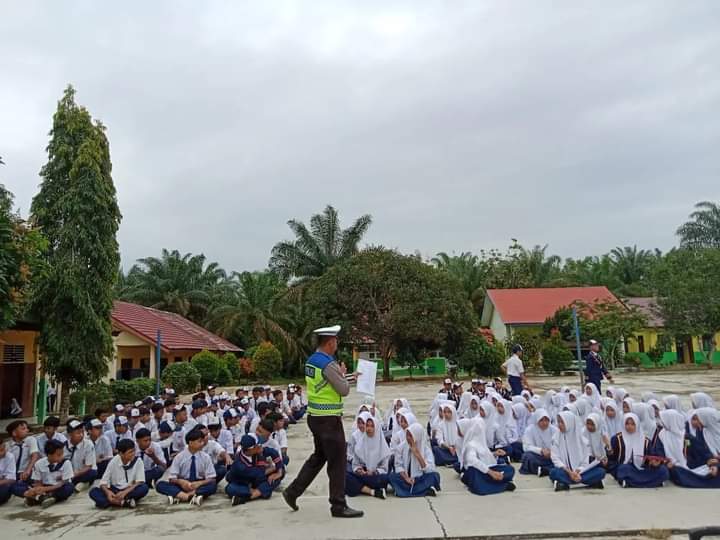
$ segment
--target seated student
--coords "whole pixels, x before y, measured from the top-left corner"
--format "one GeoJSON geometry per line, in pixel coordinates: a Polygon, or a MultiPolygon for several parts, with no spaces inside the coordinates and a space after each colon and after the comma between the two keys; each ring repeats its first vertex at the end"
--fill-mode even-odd
{"type": "Polygon", "coordinates": [[[114,455],[116,452],[117,443],[121,440],[125,439],[133,441],[132,436],[128,427],[128,419],[124,416],[117,416],[113,421],[114,430],[105,433],[105,436],[110,444],[114,455]]]}
{"type": "Polygon", "coordinates": [[[382,433],[382,428],[369,412],[364,412],[359,416],[365,421],[365,431],[354,446],[352,465],[353,471],[346,473],[345,490],[347,495],[352,497],[362,494],[373,496],[384,500],[388,481],[388,464],[391,453],[382,433]]]}
{"type": "Polygon", "coordinates": [[[522,442],[518,436],[517,425],[513,416],[511,406],[511,402],[504,400],[499,400],[496,405],[496,413],[494,417],[496,425],[495,428],[495,450],[503,450],[509,461],[521,462],[522,454],[522,442]]]}
{"type": "Polygon", "coordinates": [[[459,438],[457,445],[457,450],[458,462],[454,464],[453,468],[458,474],[462,474],[464,472],[463,453],[463,449],[465,441],[465,438],[470,427],[473,419],[469,418],[462,418],[457,421],[459,438]]]}
{"type": "Polygon", "coordinates": [[[172,426],[166,421],[162,421],[158,427],[158,436],[159,438],[157,442],[162,451],[167,467],[171,465],[173,457],[177,454],[173,446],[174,438],[173,439],[174,432],[172,426]]]}
{"type": "MultiPolygon", "coordinates": [[[[138,501],[148,494],[149,488],[145,480],[145,473],[142,460],[137,457],[135,444],[130,439],[123,439],[118,443],[116,456],[111,459],[101,480],[99,486],[91,489],[88,496],[95,502],[97,508],[105,509],[111,506],[135,508],[138,501]]],[[[148,440],[150,437],[150,431],[146,430],[148,440]]]]}
{"type": "Polygon", "coordinates": [[[34,464],[31,479],[31,486],[22,495],[27,506],[31,506],[47,502],[60,502],[69,498],[74,492],[74,487],[71,481],[73,477],[73,471],[71,463],[64,458],[64,444],[57,440],[51,439],[45,443],[44,450],[46,457],[40,459],[34,464]]]}
{"type": "Polygon", "coordinates": [[[604,404],[604,414],[603,418],[605,434],[610,438],[623,430],[623,420],[620,408],[614,401],[610,399],[604,404]]]}
{"type": "Polygon", "coordinates": [[[225,451],[228,456],[234,455],[235,451],[234,440],[233,435],[229,429],[223,428],[219,417],[215,417],[209,421],[208,427],[210,439],[218,443],[225,451]]]}
{"type": "Polygon", "coordinates": [[[75,418],[67,422],[67,440],[65,444],[64,458],[70,462],[73,469],[73,475],[72,482],[78,491],[81,487],[80,484],[87,484],[88,488],[96,479],[98,474],[97,469],[96,457],[94,444],[89,440],[85,438],[85,432],[83,423],[75,418]]]}
{"type": "Polygon", "coordinates": [[[710,460],[720,461],[720,412],[714,408],[708,407],[702,407],[695,410],[692,415],[691,420],[696,427],[696,445],[700,446],[705,461],[710,460]]]}
{"type": "Polygon", "coordinates": [[[570,485],[583,484],[589,487],[600,489],[604,488],[602,481],[605,475],[605,470],[599,466],[599,461],[591,461],[590,451],[582,435],[582,420],[571,411],[561,411],[557,417],[558,432],[555,433],[551,450],[551,456],[553,467],[550,472],[550,478],[554,483],[555,491],[562,491],[569,490],[570,485]]]}
{"type": "Polygon", "coordinates": [[[659,487],[670,478],[668,469],[661,463],[665,460],[664,456],[651,456],[649,452],[650,448],[649,441],[641,431],[639,418],[633,413],[626,413],[624,417],[624,429],[611,439],[611,451],[609,455],[610,461],[608,467],[622,487],[659,487]]]}
{"type": "Polygon", "coordinates": [[[452,466],[458,462],[457,449],[457,444],[460,437],[457,424],[456,409],[450,402],[445,402],[441,405],[442,419],[437,426],[436,435],[436,439],[437,445],[432,447],[435,463],[439,466],[452,466]]]}
{"type": "Polygon", "coordinates": [[[103,436],[104,423],[98,418],[92,418],[87,424],[87,428],[89,439],[94,444],[97,471],[97,475],[100,479],[104,474],[105,470],[113,456],[113,451],[110,443],[107,437],[103,436]]]}
{"type": "Polygon", "coordinates": [[[523,435],[523,448],[522,463],[519,470],[520,474],[537,474],[539,477],[548,476],[553,465],[551,458],[551,452],[553,436],[558,432],[557,428],[551,424],[551,418],[545,409],[540,408],[535,411],[533,419],[523,435]]]}
{"type": "Polygon", "coordinates": [[[162,477],[167,467],[167,463],[162,449],[159,443],[152,441],[152,435],[150,430],[146,428],[139,429],[135,435],[136,441],[136,447],[135,454],[143,464],[144,476],[144,482],[150,487],[162,477]]]}
{"type": "Polygon", "coordinates": [[[607,434],[603,432],[603,426],[600,414],[594,412],[589,414],[585,422],[583,435],[587,442],[588,448],[590,452],[591,459],[599,462],[602,467],[606,468],[608,464],[607,452],[611,450],[610,439],[607,434]]]}
{"type": "Polygon", "coordinates": [[[37,439],[30,435],[29,427],[27,422],[23,420],[16,420],[11,422],[7,425],[6,430],[10,438],[5,444],[8,454],[11,455],[15,463],[16,477],[16,482],[11,489],[13,494],[21,498],[24,493],[29,487],[29,483],[33,467],[36,461],[40,459],[41,455],[37,446],[37,439]]]}
{"type": "Polygon", "coordinates": [[[271,435],[271,437],[277,444],[280,449],[280,452],[284,466],[287,467],[289,462],[288,451],[288,441],[287,432],[285,428],[285,422],[283,417],[277,413],[273,413],[267,416],[274,424],[274,430],[271,435]]]}
{"type": "Polygon", "coordinates": [[[296,393],[296,389],[295,385],[289,385],[286,395],[286,399],[288,403],[291,413],[292,418],[297,422],[303,417],[305,412],[300,396],[296,393]]]}
{"type": "Polygon", "coordinates": [[[232,463],[232,456],[227,454],[223,447],[216,441],[209,438],[209,431],[206,425],[198,424],[195,429],[199,429],[203,435],[203,450],[211,459],[215,469],[218,482],[226,475],[227,469],[232,463]]]}
{"type": "Polygon", "coordinates": [[[210,496],[217,491],[216,472],[209,454],[202,451],[205,443],[205,437],[199,429],[189,431],[185,436],[186,448],[175,456],[169,470],[168,481],[157,481],[156,490],[160,493],[167,496],[169,505],[184,502],[200,506],[204,498],[210,496]]]}
{"type": "Polygon", "coordinates": [[[7,446],[4,444],[0,444],[0,505],[5,504],[11,497],[13,488],[17,482],[17,478],[14,455],[7,451],[7,446]]]}
{"type": "Polygon", "coordinates": [[[412,423],[405,432],[406,439],[396,455],[395,466],[395,472],[389,475],[389,481],[392,486],[397,497],[414,497],[435,496],[440,489],[440,475],[436,472],[433,453],[428,442],[425,429],[418,423],[412,423]]]}
{"type": "Polygon", "coordinates": [[[270,498],[275,486],[279,484],[282,477],[282,471],[278,469],[276,465],[281,462],[279,454],[271,448],[263,448],[256,434],[248,434],[243,436],[235,459],[226,476],[227,483],[226,490],[227,495],[231,497],[232,507],[249,501],[261,498],[265,499],[270,498]]]}
{"type": "Polygon", "coordinates": [[[280,475],[278,480],[271,483],[271,487],[275,489],[279,487],[281,480],[285,477],[286,471],[282,458],[281,448],[278,442],[271,437],[274,429],[274,424],[269,414],[266,416],[257,427],[255,433],[260,444],[265,448],[272,449],[278,457],[273,459],[273,463],[280,475]]]}
{"type": "Polygon", "coordinates": [[[49,440],[56,440],[64,444],[67,440],[65,436],[58,431],[60,424],[60,419],[54,416],[50,416],[43,422],[43,433],[36,437],[38,448],[42,458],[44,455],[44,451],[45,443],[49,440]]]}
{"type": "Polygon", "coordinates": [[[165,408],[163,403],[159,402],[155,402],[150,406],[151,418],[147,423],[146,427],[150,430],[153,441],[159,440],[158,428],[160,423],[164,420],[165,412],[165,408]]]}
{"type": "MultiPolygon", "coordinates": [[[[720,476],[717,463],[709,466],[705,464],[692,469],[689,468],[684,451],[685,447],[685,416],[677,410],[668,409],[660,412],[660,418],[663,428],[658,437],[662,448],[662,452],[668,459],[667,465],[671,481],[678,486],[703,489],[714,488],[720,488],[720,476]]],[[[657,447],[653,453],[658,454],[657,447]]]]}
{"type": "Polygon", "coordinates": [[[477,495],[483,495],[496,494],[505,491],[515,491],[515,486],[512,482],[515,472],[512,466],[507,464],[498,464],[495,456],[488,447],[485,431],[485,422],[480,418],[471,419],[463,444],[462,457],[464,469],[461,479],[471,492],[477,495]]]}
{"type": "Polygon", "coordinates": [[[358,412],[351,434],[346,443],[346,457],[347,465],[346,469],[348,472],[352,471],[352,462],[354,455],[354,447],[357,443],[365,430],[365,421],[360,417],[361,412],[358,412]]]}
{"type": "Polygon", "coordinates": [[[232,438],[233,450],[233,454],[235,453],[239,444],[241,438],[244,433],[239,424],[241,419],[240,415],[235,408],[231,408],[226,411],[222,415],[225,427],[226,430],[230,432],[232,438]]]}

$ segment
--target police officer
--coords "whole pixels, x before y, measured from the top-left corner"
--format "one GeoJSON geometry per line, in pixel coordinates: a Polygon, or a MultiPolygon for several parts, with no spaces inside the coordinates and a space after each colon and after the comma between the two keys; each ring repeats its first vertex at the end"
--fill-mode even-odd
{"type": "Polygon", "coordinates": [[[313,436],[314,452],[306,461],[295,480],[283,491],[283,498],[294,511],[298,510],[297,501],[327,462],[329,481],[331,516],[346,518],[363,517],[363,512],[347,507],[345,493],[346,457],[346,441],[342,422],[343,406],[343,397],[349,393],[349,384],[346,379],[346,367],[335,360],[333,356],[337,350],[338,341],[337,336],[342,328],[338,325],[332,327],[319,329],[314,331],[317,337],[317,350],[307,360],[305,366],[308,406],[308,424],[313,436]]]}
{"type": "Polygon", "coordinates": [[[586,357],[586,366],[584,372],[588,382],[594,384],[601,394],[601,382],[604,376],[608,381],[613,382],[612,376],[608,372],[604,365],[602,358],[599,353],[600,345],[596,340],[592,339],[589,341],[590,345],[590,351],[586,357]]]}

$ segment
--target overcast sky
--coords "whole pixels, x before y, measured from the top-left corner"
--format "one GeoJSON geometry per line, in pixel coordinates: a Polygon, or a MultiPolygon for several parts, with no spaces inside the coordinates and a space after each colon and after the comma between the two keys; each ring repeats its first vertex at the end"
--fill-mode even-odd
{"type": "Polygon", "coordinates": [[[674,232],[698,200],[720,200],[720,1],[661,2],[496,1],[216,2],[36,2],[5,2],[0,19],[0,154],[5,162],[0,179],[14,194],[24,216],[36,192],[53,112],[67,82],[77,87],[77,100],[108,126],[115,183],[123,218],[119,236],[124,266],[166,248],[204,254],[230,270],[263,269],[275,241],[292,238],[285,222],[291,218],[306,220],[329,203],[338,208],[345,223],[366,212],[375,218],[366,241],[424,255],[507,246],[513,237],[525,245],[550,243],[550,251],[564,257],[603,253],[617,245],[667,249],[676,243],[674,232]]]}

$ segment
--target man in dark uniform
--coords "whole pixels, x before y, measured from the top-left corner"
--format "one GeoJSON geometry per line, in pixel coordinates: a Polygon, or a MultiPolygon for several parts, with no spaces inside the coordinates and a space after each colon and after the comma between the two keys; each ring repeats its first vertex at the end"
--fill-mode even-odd
{"type": "Polygon", "coordinates": [[[596,340],[592,339],[590,341],[590,351],[586,357],[586,366],[584,371],[587,381],[594,384],[602,396],[601,387],[601,382],[604,377],[612,383],[613,381],[612,377],[608,372],[604,365],[602,358],[599,353],[600,345],[596,340]]]}
{"type": "Polygon", "coordinates": [[[362,517],[364,512],[347,507],[345,492],[346,458],[347,451],[344,430],[342,422],[343,406],[343,397],[349,393],[349,384],[346,378],[346,367],[335,360],[333,356],[337,350],[337,336],[341,329],[340,325],[316,330],[318,349],[306,360],[305,373],[308,401],[308,426],[312,433],[314,444],[314,452],[306,461],[295,480],[283,491],[283,498],[294,511],[298,511],[297,500],[304,492],[326,463],[329,482],[331,513],[333,517],[349,518],[362,517]]]}

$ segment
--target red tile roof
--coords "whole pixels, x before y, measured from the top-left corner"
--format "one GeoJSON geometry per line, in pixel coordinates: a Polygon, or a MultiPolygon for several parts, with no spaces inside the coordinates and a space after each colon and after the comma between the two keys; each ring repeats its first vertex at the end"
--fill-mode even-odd
{"type": "Polygon", "coordinates": [[[547,318],[552,316],[559,308],[568,306],[577,301],[589,304],[600,302],[619,302],[617,298],[604,286],[596,287],[539,288],[517,289],[488,289],[487,295],[497,310],[504,324],[542,324],[547,318]]]}
{"type": "Polygon", "coordinates": [[[664,327],[665,323],[664,319],[661,314],[656,299],[651,297],[646,297],[642,298],[628,298],[624,299],[624,303],[629,306],[637,308],[647,319],[648,327],[655,328],[660,328],[664,327]]]}
{"type": "Polygon", "coordinates": [[[177,314],[163,311],[127,302],[115,301],[112,313],[112,320],[114,328],[122,330],[126,329],[151,343],[155,342],[158,328],[161,332],[161,346],[164,351],[181,350],[204,350],[227,352],[238,352],[242,349],[177,314]]]}

